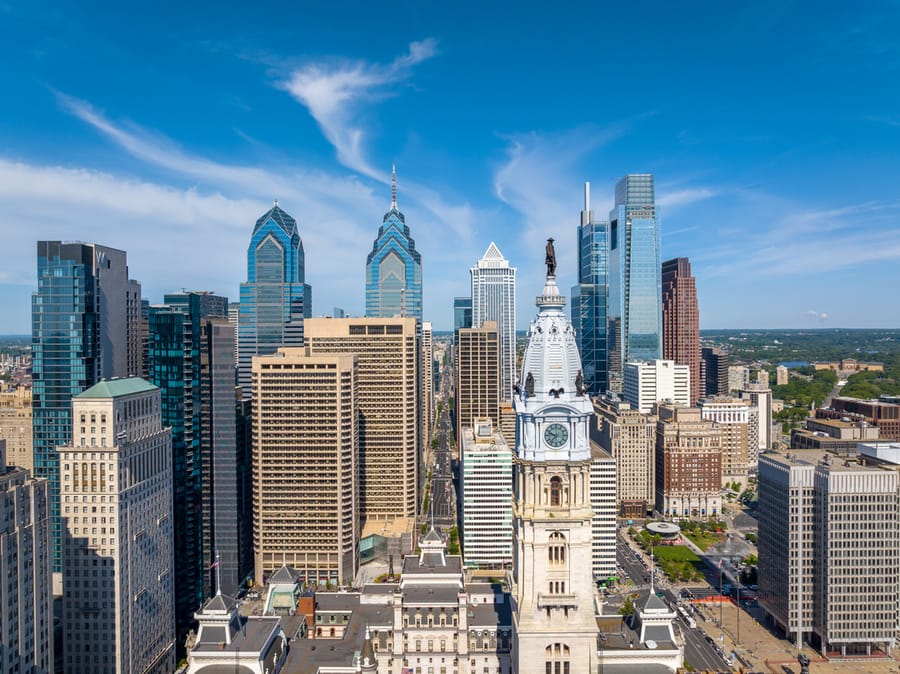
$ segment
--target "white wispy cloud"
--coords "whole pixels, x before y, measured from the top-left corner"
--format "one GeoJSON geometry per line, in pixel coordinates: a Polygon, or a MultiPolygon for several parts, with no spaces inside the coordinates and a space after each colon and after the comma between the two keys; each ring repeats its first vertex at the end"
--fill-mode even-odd
{"type": "Polygon", "coordinates": [[[717,192],[708,188],[689,188],[670,191],[662,191],[656,198],[656,204],[661,207],[668,209],[673,209],[700,201],[712,198],[716,196],[717,192]]]}
{"type": "Polygon", "coordinates": [[[411,43],[407,52],[388,64],[379,64],[361,61],[310,64],[294,70],[280,85],[309,110],[310,115],[315,119],[327,140],[335,147],[339,161],[346,166],[366,176],[383,181],[387,179],[386,172],[375,169],[365,157],[363,145],[365,131],[358,117],[363,104],[391,95],[393,86],[407,79],[411,74],[414,66],[434,56],[437,52],[437,42],[433,37],[411,43]]]}

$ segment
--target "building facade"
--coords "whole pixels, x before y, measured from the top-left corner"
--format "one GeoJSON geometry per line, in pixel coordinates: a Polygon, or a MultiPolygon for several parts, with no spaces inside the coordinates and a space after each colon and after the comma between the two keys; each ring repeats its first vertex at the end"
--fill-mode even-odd
{"type": "Polygon", "coordinates": [[[516,342],[516,268],[510,266],[508,261],[501,253],[495,243],[491,242],[483,257],[470,270],[472,307],[472,327],[479,327],[486,321],[496,321],[499,338],[500,360],[500,401],[511,401],[515,382],[516,342]]]}
{"type": "Polygon", "coordinates": [[[454,310],[454,343],[456,343],[456,337],[460,329],[472,327],[472,297],[455,297],[453,306],[454,310]]]}
{"type": "Polygon", "coordinates": [[[218,570],[223,589],[234,595],[252,570],[249,483],[250,462],[248,445],[238,443],[234,361],[233,357],[234,331],[227,319],[228,307],[227,298],[206,292],[181,292],[164,295],[164,304],[150,306],[148,358],[149,381],[160,388],[163,424],[172,428],[173,464],[173,520],[175,535],[175,570],[180,586],[176,602],[179,638],[184,636],[192,623],[194,614],[214,592],[210,568],[218,552],[220,559],[218,570]]]}
{"type": "Polygon", "coordinates": [[[303,321],[312,315],[312,289],[305,281],[305,253],[296,220],[280,208],[277,203],[257,220],[248,246],[247,282],[240,285],[240,301],[238,339],[238,381],[245,396],[249,396],[251,377],[252,356],[273,354],[280,346],[303,346],[303,321]]]}
{"type": "Polygon", "coordinates": [[[590,480],[590,497],[593,514],[592,527],[592,572],[595,581],[602,582],[616,575],[616,530],[617,496],[616,490],[617,476],[616,461],[612,456],[596,444],[591,442],[592,458],[590,480]]]}
{"type": "Polygon", "coordinates": [[[722,503],[722,434],[713,422],[704,420],[698,408],[681,408],[663,403],[657,406],[656,463],[656,509],[667,516],[714,516],[721,513],[722,503]]]}
{"type": "Polygon", "coordinates": [[[741,397],[749,400],[752,406],[758,409],[758,443],[756,448],[750,446],[748,460],[751,468],[755,467],[758,461],[759,453],[771,449],[775,438],[773,434],[772,391],[767,385],[756,383],[750,383],[741,393],[741,397]]]}
{"type": "Polygon", "coordinates": [[[652,361],[632,362],[625,363],[623,389],[623,397],[632,407],[645,414],[651,412],[654,404],[665,401],[684,406],[689,406],[691,390],[689,366],[678,364],[670,360],[656,360],[652,361]]]}
{"type": "Polygon", "coordinates": [[[593,398],[593,405],[596,424],[592,427],[591,436],[603,450],[612,456],[616,463],[616,505],[620,517],[645,518],[655,505],[656,437],[656,415],[643,414],[628,403],[612,397],[593,398]]]}
{"type": "Polygon", "coordinates": [[[719,349],[712,347],[703,347],[701,351],[701,375],[702,381],[701,392],[704,397],[714,396],[727,396],[729,392],[729,362],[728,355],[719,349]]]}
{"type": "Polygon", "coordinates": [[[126,252],[95,244],[38,241],[37,246],[37,290],[32,296],[32,391],[34,459],[34,476],[49,479],[51,492],[51,540],[56,590],[61,591],[59,584],[61,528],[59,509],[59,464],[56,447],[72,442],[71,398],[105,377],[123,377],[139,373],[129,372],[128,366],[141,360],[129,350],[141,342],[135,335],[142,327],[131,322],[135,315],[132,304],[137,285],[129,282],[126,252]]]}
{"type": "Polygon", "coordinates": [[[615,190],[615,205],[609,216],[609,325],[607,335],[608,342],[610,389],[621,392],[624,364],[628,362],[661,359],[663,354],[662,334],[660,244],[658,213],[655,203],[653,175],[648,174],[625,175],[617,184],[615,190]]]}
{"type": "MultiPolygon", "coordinates": [[[[589,430],[592,407],[584,382],[573,328],[564,315],[565,300],[559,293],[550,263],[543,292],[537,299],[539,314],[532,324],[522,366],[523,388],[514,399],[517,421],[513,522],[513,593],[514,598],[512,668],[520,674],[573,671],[593,671],[598,665],[598,627],[594,614],[594,586],[592,570],[594,536],[590,484],[592,464],[589,430]]],[[[552,242],[548,247],[548,259],[554,260],[552,242]]]]}
{"type": "Polygon", "coordinates": [[[421,255],[416,249],[404,216],[397,208],[396,171],[392,170],[392,196],[390,209],[385,215],[366,262],[366,317],[387,318],[412,316],[421,323],[423,319],[422,272],[421,255]]]}
{"type": "Polygon", "coordinates": [[[577,344],[581,357],[585,383],[591,395],[600,395],[608,389],[607,317],[609,257],[608,222],[595,219],[590,206],[590,184],[585,182],[585,204],[578,230],[577,248],[578,252],[578,283],[571,288],[571,321],[575,330],[577,344]]]}
{"type": "Polygon", "coordinates": [[[62,511],[65,528],[62,560],[64,575],[63,621],[64,665],[65,674],[134,673],[167,674],[175,669],[174,556],[173,551],[171,430],[162,426],[160,389],[139,378],[103,380],[72,399],[74,428],[71,445],[60,446],[62,511]]]}
{"type": "Polygon", "coordinates": [[[500,364],[499,335],[495,321],[484,321],[479,328],[461,328],[457,334],[457,346],[455,394],[456,436],[461,439],[464,428],[474,428],[475,419],[490,419],[497,428],[500,424],[499,412],[500,396],[500,364]]]}
{"type": "Polygon", "coordinates": [[[898,465],[845,459],[816,450],[792,450],[786,454],[768,453],[759,459],[759,604],[765,609],[767,620],[784,632],[799,649],[806,641],[830,658],[889,654],[895,643],[899,597],[900,543],[898,527],[898,465]]]}
{"type": "Polygon", "coordinates": [[[690,405],[695,405],[700,397],[700,369],[701,353],[699,327],[699,310],[695,277],[691,273],[691,267],[688,258],[674,258],[663,263],[661,272],[662,286],[663,344],[663,358],[688,367],[690,372],[690,405]]]}
{"type": "Polygon", "coordinates": [[[0,441],[5,440],[6,444],[6,459],[9,465],[23,468],[34,474],[33,435],[32,390],[23,385],[6,391],[0,391],[0,441]]]}
{"type": "Polygon", "coordinates": [[[462,454],[461,471],[463,559],[466,565],[484,568],[507,568],[512,562],[512,497],[513,463],[512,451],[499,431],[495,429],[491,419],[476,419],[471,427],[464,427],[459,439],[462,454]]]}
{"type": "Polygon", "coordinates": [[[421,445],[419,437],[419,366],[416,318],[352,318],[342,319],[314,318],[306,321],[306,339],[311,355],[346,353],[358,355],[358,398],[360,470],[359,474],[360,516],[364,519],[387,519],[416,516],[418,474],[421,445]]]}
{"type": "Polygon", "coordinates": [[[742,489],[746,487],[749,475],[750,408],[749,400],[726,398],[705,398],[698,401],[702,418],[714,422],[722,433],[722,486],[736,482],[740,483],[742,489]]]}
{"type": "Polygon", "coordinates": [[[310,349],[282,348],[274,355],[256,357],[253,362],[253,541],[256,583],[260,584],[284,564],[295,567],[310,584],[351,583],[357,570],[359,528],[359,439],[358,360],[353,354],[311,354],[310,349]]]}
{"type": "Polygon", "coordinates": [[[0,621],[0,671],[34,674],[51,674],[54,670],[52,590],[49,517],[49,483],[45,478],[33,479],[27,470],[7,463],[4,440],[0,438],[0,553],[0,575],[4,580],[0,585],[0,604],[3,608],[3,617],[0,621]]]}

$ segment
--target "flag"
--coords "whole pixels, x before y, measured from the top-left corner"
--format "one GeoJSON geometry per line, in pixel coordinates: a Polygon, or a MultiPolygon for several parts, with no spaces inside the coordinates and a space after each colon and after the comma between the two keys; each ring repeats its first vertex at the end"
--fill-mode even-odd
{"type": "Polygon", "coordinates": [[[721,570],[723,567],[723,558],[720,558],[718,565],[719,570],[721,570]]]}
{"type": "Polygon", "coordinates": [[[209,568],[212,569],[218,567],[219,563],[218,559],[214,562],[213,562],[209,568]]]}

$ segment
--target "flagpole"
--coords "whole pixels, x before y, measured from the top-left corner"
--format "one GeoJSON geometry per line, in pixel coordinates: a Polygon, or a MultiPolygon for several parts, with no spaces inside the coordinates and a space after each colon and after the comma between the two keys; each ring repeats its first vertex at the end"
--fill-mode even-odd
{"type": "Polygon", "coordinates": [[[215,563],[216,579],[216,594],[217,596],[221,595],[220,573],[219,558],[219,554],[217,549],[216,552],[216,559],[215,563]]]}

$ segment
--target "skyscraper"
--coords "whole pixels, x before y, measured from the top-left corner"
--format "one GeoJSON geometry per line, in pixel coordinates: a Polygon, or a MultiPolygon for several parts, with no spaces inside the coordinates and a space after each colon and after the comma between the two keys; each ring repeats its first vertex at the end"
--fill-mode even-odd
{"type": "Polygon", "coordinates": [[[691,274],[690,261],[686,258],[675,258],[662,263],[663,358],[681,365],[688,365],[690,372],[690,404],[695,405],[700,396],[700,368],[701,352],[699,330],[699,313],[695,278],[691,274]]]}
{"type": "Polygon", "coordinates": [[[248,249],[248,282],[241,284],[238,343],[239,355],[239,381],[245,397],[249,397],[251,360],[254,355],[267,355],[273,353],[281,346],[301,346],[303,342],[303,320],[311,316],[312,306],[311,287],[305,283],[305,262],[304,251],[296,221],[276,204],[256,221],[248,249]]]}
{"type": "Polygon", "coordinates": [[[366,263],[366,316],[387,318],[399,316],[412,316],[422,323],[422,279],[421,256],[416,249],[404,216],[397,207],[396,169],[392,173],[392,196],[390,209],[384,216],[366,263]]]}
{"type": "Polygon", "coordinates": [[[542,294],[537,299],[539,314],[532,324],[522,366],[522,388],[514,400],[517,416],[517,454],[514,471],[513,542],[513,671],[523,674],[597,671],[598,627],[594,611],[595,597],[592,569],[594,535],[590,483],[592,468],[592,453],[588,438],[592,406],[581,375],[581,364],[572,327],[563,314],[565,299],[559,294],[551,262],[556,260],[550,245],[548,249],[548,272],[542,294]]]}
{"type": "Polygon", "coordinates": [[[690,373],[687,365],[679,365],[670,360],[630,362],[625,364],[623,384],[623,399],[642,413],[647,414],[651,412],[654,404],[665,401],[685,407],[689,406],[690,384],[690,373]]]}
{"type": "Polygon", "coordinates": [[[590,184],[585,182],[585,204],[578,230],[578,283],[571,288],[572,304],[571,311],[572,323],[575,329],[576,341],[582,361],[585,384],[592,395],[598,395],[608,390],[607,358],[607,319],[608,263],[608,222],[596,220],[590,206],[590,184]]]}
{"type": "Polygon", "coordinates": [[[460,329],[472,327],[472,297],[455,297],[453,306],[454,308],[454,331],[455,343],[460,329]]]}
{"type": "Polygon", "coordinates": [[[608,339],[610,388],[620,392],[624,362],[660,359],[662,355],[661,279],[659,225],[654,193],[654,180],[651,174],[632,174],[624,177],[617,183],[615,191],[615,208],[610,212],[609,235],[609,318],[608,339]]]}
{"type": "Polygon", "coordinates": [[[358,409],[360,428],[360,514],[365,519],[384,519],[415,517],[417,510],[418,460],[421,452],[419,416],[421,412],[418,393],[420,358],[417,346],[417,320],[411,317],[399,318],[313,318],[306,321],[306,341],[312,356],[341,353],[357,354],[358,358],[358,409]]]}
{"type": "Polygon", "coordinates": [[[208,570],[218,554],[221,589],[233,595],[252,568],[251,545],[250,470],[249,447],[238,442],[233,354],[234,332],[227,319],[228,303],[226,298],[206,292],[182,292],[165,295],[163,304],[150,306],[148,356],[150,381],[161,389],[161,411],[163,424],[172,428],[174,491],[175,571],[179,581],[176,603],[179,637],[185,635],[193,620],[193,614],[214,591],[208,570]]]}
{"type": "MultiPolygon", "coordinates": [[[[60,571],[59,459],[55,447],[71,443],[72,433],[71,403],[73,397],[103,378],[124,377],[134,373],[127,368],[141,361],[132,351],[141,341],[135,337],[142,328],[132,320],[141,313],[134,310],[133,301],[139,286],[129,281],[126,252],[95,244],[38,241],[37,246],[37,291],[32,295],[33,409],[34,476],[49,478],[51,494],[51,536],[54,574],[60,571]]],[[[61,591],[60,578],[55,574],[55,590],[61,591]]]]}
{"type": "Polygon", "coordinates": [[[495,243],[491,242],[483,257],[470,269],[472,308],[472,327],[480,327],[485,320],[496,321],[499,335],[500,363],[500,401],[511,400],[515,382],[516,344],[516,315],[515,311],[516,295],[516,268],[510,266],[508,261],[501,253],[495,243]]]}
{"type": "Polygon", "coordinates": [[[701,389],[703,396],[727,396],[729,392],[729,359],[726,353],[717,348],[711,347],[703,347],[701,351],[701,376],[702,382],[701,389]]]}
{"type": "Polygon", "coordinates": [[[255,577],[259,584],[285,563],[296,568],[307,583],[352,583],[358,564],[359,511],[358,358],[351,354],[310,355],[310,349],[282,348],[275,355],[255,357],[253,361],[253,502],[255,577]]]}
{"type": "Polygon", "coordinates": [[[0,439],[0,516],[0,576],[0,604],[3,608],[4,615],[0,622],[0,671],[36,674],[49,674],[54,670],[52,593],[49,528],[47,524],[49,513],[49,485],[47,479],[33,479],[27,470],[7,464],[3,439],[0,439]]]}
{"type": "Polygon", "coordinates": [[[160,392],[156,387],[137,377],[100,382],[72,399],[74,425],[72,442],[58,448],[63,468],[61,474],[61,494],[65,504],[63,557],[66,591],[63,600],[64,668],[66,674],[87,674],[95,672],[142,672],[148,674],[164,674],[175,669],[175,642],[172,503],[172,469],[171,430],[162,425],[160,392]]]}
{"type": "MultiPolygon", "coordinates": [[[[499,344],[497,326],[495,321],[484,321],[479,328],[463,328],[458,331],[455,396],[456,438],[462,438],[464,428],[474,428],[475,419],[489,419],[497,429],[500,425],[499,396],[499,344]]],[[[514,435],[506,442],[514,442],[514,435]]]]}

